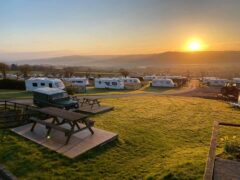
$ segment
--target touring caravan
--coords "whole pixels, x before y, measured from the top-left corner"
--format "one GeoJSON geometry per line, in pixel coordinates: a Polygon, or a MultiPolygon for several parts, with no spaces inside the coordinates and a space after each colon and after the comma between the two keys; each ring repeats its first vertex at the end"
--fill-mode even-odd
{"type": "Polygon", "coordinates": [[[146,81],[152,81],[153,79],[157,79],[157,76],[153,75],[151,76],[145,76],[142,78],[146,81]]]}
{"type": "Polygon", "coordinates": [[[176,85],[173,81],[172,79],[154,79],[151,84],[152,87],[176,87],[176,85]]]}
{"type": "Polygon", "coordinates": [[[89,85],[89,82],[87,78],[76,77],[72,77],[70,78],[63,78],[63,81],[65,81],[70,83],[75,86],[85,86],[89,85]]]}
{"type": "Polygon", "coordinates": [[[25,80],[26,91],[32,91],[38,88],[48,87],[51,88],[65,89],[65,87],[63,83],[60,79],[43,78],[32,78],[25,80]]]}
{"type": "Polygon", "coordinates": [[[115,78],[96,78],[95,81],[95,88],[116,89],[124,89],[124,83],[123,79],[115,78]]]}
{"type": "Polygon", "coordinates": [[[208,86],[220,86],[221,87],[226,86],[224,85],[230,81],[226,79],[209,79],[207,83],[208,86]]]}
{"type": "Polygon", "coordinates": [[[182,86],[186,84],[188,80],[188,78],[183,76],[170,76],[166,75],[168,76],[157,76],[158,79],[172,79],[174,83],[177,83],[175,84],[179,87],[182,86]]]}
{"type": "Polygon", "coordinates": [[[142,85],[139,79],[137,78],[130,78],[126,77],[128,78],[123,78],[124,82],[124,85],[125,89],[137,89],[141,88],[142,85]]]}

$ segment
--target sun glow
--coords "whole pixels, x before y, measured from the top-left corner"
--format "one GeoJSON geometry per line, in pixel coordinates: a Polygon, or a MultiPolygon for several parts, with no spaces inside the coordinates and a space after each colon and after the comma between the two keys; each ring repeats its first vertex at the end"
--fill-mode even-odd
{"type": "Polygon", "coordinates": [[[193,51],[198,51],[202,50],[202,46],[200,42],[198,41],[191,41],[188,45],[188,50],[193,51]]]}

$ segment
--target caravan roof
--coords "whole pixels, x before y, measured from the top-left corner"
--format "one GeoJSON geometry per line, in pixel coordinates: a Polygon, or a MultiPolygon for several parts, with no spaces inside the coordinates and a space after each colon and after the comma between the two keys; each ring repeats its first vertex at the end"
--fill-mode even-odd
{"type": "Polygon", "coordinates": [[[44,94],[51,95],[59,93],[64,93],[65,91],[61,89],[55,88],[44,87],[42,88],[38,88],[32,91],[35,92],[36,92],[44,94]]]}
{"type": "Polygon", "coordinates": [[[53,79],[55,78],[40,77],[32,77],[27,80],[36,81],[42,81],[46,80],[55,81],[60,81],[60,79],[55,79],[57,78],[53,79]]]}
{"type": "Polygon", "coordinates": [[[118,80],[122,80],[119,78],[97,78],[94,80],[100,80],[107,81],[118,80]]]}

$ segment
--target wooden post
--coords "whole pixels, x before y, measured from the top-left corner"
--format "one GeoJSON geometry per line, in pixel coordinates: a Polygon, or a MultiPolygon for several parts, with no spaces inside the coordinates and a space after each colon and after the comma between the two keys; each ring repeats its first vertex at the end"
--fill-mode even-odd
{"type": "Polygon", "coordinates": [[[202,179],[207,180],[211,180],[213,179],[213,175],[215,159],[215,152],[217,143],[217,139],[219,128],[219,123],[218,121],[214,121],[213,129],[211,139],[210,148],[208,156],[208,160],[207,160],[204,176],[204,178],[202,179]]]}

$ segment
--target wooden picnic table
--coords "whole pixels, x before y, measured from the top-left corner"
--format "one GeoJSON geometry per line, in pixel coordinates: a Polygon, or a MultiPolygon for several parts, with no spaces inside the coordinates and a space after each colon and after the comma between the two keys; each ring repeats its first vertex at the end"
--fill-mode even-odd
{"type": "Polygon", "coordinates": [[[76,133],[85,129],[87,129],[92,133],[90,134],[94,134],[94,132],[91,127],[93,125],[91,120],[89,118],[88,120],[88,115],[83,114],[69,111],[53,107],[48,107],[44,108],[38,109],[35,110],[45,115],[47,115],[47,119],[41,119],[33,117],[30,118],[31,121],[33,121],[33,125],[31,129],[31,131],[33,131],[37,123],[39,123],[45,125],[48,130],[47,133],[47,137],[49,137],[51,130],[52,129],[54,129],[64,132],[67,137],[66,143],[67,145],[72,135],[76,133]],[[63,124],[67,124],[70,126],[70,130],[59,125],[63,125],[63,124]],[[86,125],[84,127],[80,127],[79,123],[86,125]],[[50,122],[46,121],[46,120],[51,118],[53,120],[50,122]]]}
{"type": "Polygon", "coordinates": [[[85,104],[90,105],[92,110],[93,106],[94,108],[94,105],[98,105],[100,108],[100,100],[99,102],[98,98],[90,97],[84,97],[81,103],[81,107],[85,104]]]}

